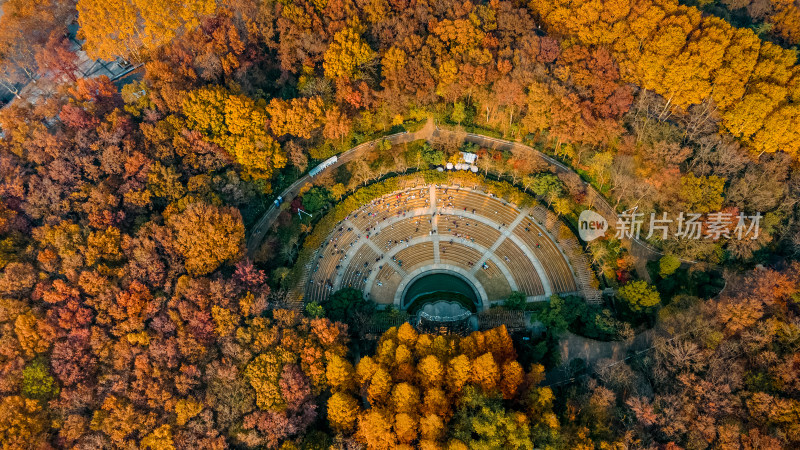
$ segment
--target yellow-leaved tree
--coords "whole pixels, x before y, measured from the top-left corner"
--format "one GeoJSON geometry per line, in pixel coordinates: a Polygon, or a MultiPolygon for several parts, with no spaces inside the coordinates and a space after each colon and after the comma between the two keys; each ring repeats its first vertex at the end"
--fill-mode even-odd
{"type": "Polygon", "coordinates": [[[433,355],[428,355],[420,361],[417,367],[419,375],[419,381],[421,386],[428,387],[437,387],[441,386],[444,380],[444,374],[445,372],[444,367],[439,359],[433,355]]]}
{"type": "Polygon", "coordinates": [[[285,167],[288,159],[280,146],[267,132],[267,115],[265,106],[243,95],[237,95],[218,85],[189,92],[183,104],[183,109],[189,128],[200,132],[207,140],[220,146],[238,163],[243,167],[245,175],[258,179],[269,179],[275,170],[285,167]]]}
{"type": "Polygon", "coordinates": [[[358,386],[348,385],[331,374],[343,372],[341,361],[328,359],[329,382],[334,393],[328,403],[328,420],[333,429],[368,449],[399,448],[534,448],[533,436],[553,436],[559,425],[552,413],[552,392],[546,388],[536,388],[542,377],[542,368],[536,365],[528,376],[516,359],[513,343],[505,327],[474,333],[466,337],[419,334],[410,324],[406,323],[399,327],[387,330],[377,343],[376,356],[364,356],[357,364],[354,377],[358,386]],[[359,409],[352,398],[360,394],[364,409],[359,409]],[[520,404],[525,406],[525,412],[515,410],[520,404]]]}
{"type": "Polygon", "coordinates": [[[215,0],[164,0],[156,2],[152,0],[78,0],[76,7],[78,12],[78,20],[81,27],[80,32],[86,42],[84,47],[90,57],[108,60],[113,60],[118,57],[140,61],[145,53],[169,42],[180,33],[197,27],[202,17],[214,13],[217,6],[215,0]]]}
{"type": "Polygon", "coordinates": [[[479,386],[485,391],[489,391],[496,389],[499,379],[500,374],[496,363],[491,353],[485,353],[474,360],[472,367],[472,381],[479,386]]]}
{"type": "Polygon", "coordinates": [[[357,78],[359,74],[359,67],[371,61],[375,58],[375,54],[362,37],[358,25],[345,28],[335,34],[333,41],[325,52],[323,64],[326,78],[335,79],[340,78],[349,79],[357,78]]]}
{"type": "Polygon", "coordinates": [[[328,362],[326,372],[328,382],[332,390],[345,392],[350,390],[350,388],[354,383],[355,374],[352,364],[344,358],[334,355],[328,359],[328,362]]]}
{"type": "MultiPolygon", "coordinates": [[[[632,3],[622,0],[573,2],[569,0],[547,0],[528,3],[548,32],[588,45],[608,47],[619,66],[622,79],[653,91],[666,99],[665,113],[674,105],[682,108],[709,102],[720,112],[723,127],[756,153],[783,151],[797,157],[800,152],[800,127],[795,126],[800,116],[798,109],[798,94],[791,92],[799,73],[796,51],[763,40],[750,28],[735,28],[729,23],[712,15],[705,15],[699,8],[683,6],[678,0],[643,0],[632,3]]],[[[773,0],[765,2],[774,14],[769,21],[783,37],[800,36],[800,17],[796,3],[789,0],[773,0]]],[[[545,117],[533,114],[547,98],[546,93],[533,86],[534,98],[529,100],[529,112],[522,124],[529,130],[535,130],[546,122],[545,117]]],[[[553,115],[560,111],[556,108],[549,111],[553,115]]]]}
{"type": "Polygon", "coordinates": [[[348,432],[352,431],[358,417],[359,408],[357,400],[350,395],[340,392],[336,392],[330,398],[327,403],[327,410],[328,418],[332,428],[339,432],[348,432]]]}

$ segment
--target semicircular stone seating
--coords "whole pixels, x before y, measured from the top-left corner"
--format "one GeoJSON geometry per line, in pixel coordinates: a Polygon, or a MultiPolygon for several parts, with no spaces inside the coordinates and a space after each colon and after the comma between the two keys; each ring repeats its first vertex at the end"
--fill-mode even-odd
{"type": "Polygon", "coordinates": [[[576,238],[554,214],[540,205],[522,209],[482,191],[455,186],[425,185],[394,192],[364,205],[336,226],[315,254],[305,279],[305,301],[324,301],[334,292],[345,287],[357,288],[377,303],[403,308],[402,299],[403,290],[417,275],[433,270],[454,272],[469,281],[479,289],[483,308],[504,299],[513,291],[523,292],[529,301],[545,300],[552,294],[573,294],[583,296],[589,303],[601,302],[601,294],[588,260],[576,238]]]}

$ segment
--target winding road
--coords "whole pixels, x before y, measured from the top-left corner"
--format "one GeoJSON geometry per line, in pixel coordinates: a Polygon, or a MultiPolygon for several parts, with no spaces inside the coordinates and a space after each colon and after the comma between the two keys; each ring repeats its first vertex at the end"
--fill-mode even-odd
{"type": "MultiPolygon", "coordinates": [[[[395,145],[422,139],[433,141],[445,138],[462,137],[466,141],[497,150],[522,150],[534,155],[550,166],[556,174],[563,174],[577,177],[584,186],[592,206],[613,226],[617,220],[617,212],[594,187],[582,180],[571,168],[549,156],[529,146],[511,141],[470,133],[459,133],[437,127],[431,117],[421,130],[413,132],[402,132],[375,139],[356,146],[338,155],[338,161],[327,168],[323,172],[331,171],[353,160],[364,152],[370,150],[380,142],[385,140],[395,145]]],[[[252,257],[265,237],[266,231],[270,229],[280,213],[281,208],[273,204],[258,221],[247,241],[247,253],[252,257]]],[[[661,257],[663,253],[644,242],[636,238],[624,241],[637,261],[637,270],[642,277],[649,278],[645,265],[647,261],[661,257]]],[[[304,175],[287,188],[280,194],[286,204],[290,204],[301,189],[312,182],[312,176],[304,175]]]]}
{"type": "MultiPolygon", "coordinates": [[[[379,143],[385,140],[394,145],[410,142],[421,139],[430,139],[435,129],[433,121],[429,120],[423,128],[415,132],[401,132],[375,139],[358,145],[338,155],[337,161],[322,171],[322,173],[327,173],[353,160],[359,155],[371,149],[379,143]]],[[[273,203],[255,225],[251,234],[247,241],[247,248],[248,254],[251,258],[258,249],[265,236],[265,232],[270,229],[280,213],[281,208],[273,203]]],[[[307,174],[294,182],[280,194],[285,204],[290,204],[301,189],[312,182],[312,177],[307,174]]]]}

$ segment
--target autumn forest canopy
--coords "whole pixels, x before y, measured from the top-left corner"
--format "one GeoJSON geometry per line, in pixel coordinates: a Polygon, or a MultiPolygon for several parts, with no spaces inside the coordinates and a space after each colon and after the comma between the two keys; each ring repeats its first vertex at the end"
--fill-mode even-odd
{"type": "Polygon", "coordinates": [[[4,449],[395,449],[779,449],[800,447],[800,6],[791,0],[544,0],[540,1],[362,0],[6,0],[0,3],[0,445],[4,449]],[[459,332],[415,328],[410,311],[382,307],[357,288],[330,289],[323,303],[302,298],[317,256],[358,208],[394,194],[411,182],[479,187],[505,205],[538,206],[558,223],[553,241],[575,240],[598,301],[570,293],[532,301],[516,290],[484,312],[516,319],[459,332]],[[616,213],[635,208],[645,216],[720,213],[761,218],[758,233],[738,240],[733,232],[707,240],[667,233],[643,233],[638,243],[610,234],[589,242],[576,240],[579,214],[603,203],[616,213]],[[461,162],[462,152],[476,153],[475,173],[449,174],[435,168],[461,162]],[[309,170],[336,154],[337,165],[304,183],[309,170]],[[579,357],[561,351],[578,342],[592,351],[579,357]],[[466,139],[469,134],[508,143],[501,147],[466,139]]]}

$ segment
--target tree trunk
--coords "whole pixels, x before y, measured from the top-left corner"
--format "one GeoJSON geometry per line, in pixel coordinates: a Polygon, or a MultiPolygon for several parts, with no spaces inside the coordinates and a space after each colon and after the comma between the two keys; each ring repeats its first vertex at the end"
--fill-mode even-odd
{"type": "Polygon", "coordinates": [[[659,120],[663,120],[663,116],[668,110],[672,100],[672,95],[668,100],[664,107],[659,115],[659,120]]]}

